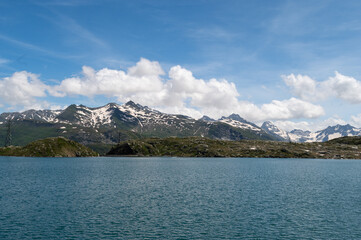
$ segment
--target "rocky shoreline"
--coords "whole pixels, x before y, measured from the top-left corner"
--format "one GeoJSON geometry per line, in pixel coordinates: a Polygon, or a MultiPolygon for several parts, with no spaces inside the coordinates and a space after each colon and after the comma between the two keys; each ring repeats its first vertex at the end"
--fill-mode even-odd
{"type": "Polygon", "coordinates": [[[361,137],[345,137],[322,143],[317,142],[311,143],[297,143],[270,141],[250,140],[233,141],[223,140],[217,140],[198,137],[178,138],[155,138],[132,140],[122,142],[112,148],[107,155],[110,156],[145,156],[149,157],[154,156],[189,157],[241,157],[264,158],[313,158],[336,159],[361,159],[361,137]]]}

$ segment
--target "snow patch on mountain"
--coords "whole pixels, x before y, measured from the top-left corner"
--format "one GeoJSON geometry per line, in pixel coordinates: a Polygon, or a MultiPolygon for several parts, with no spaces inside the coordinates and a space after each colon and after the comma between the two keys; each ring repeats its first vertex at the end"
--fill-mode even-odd
{"type": "Polygon", "coordinates": [[[289,141],[290,139],[289,133],[279,128],[274,124],[270,121],[267,121],[262,124],[261,129],[262,129],[268,133],[272,135],[277,136],[283,140],[284,141],[289,141]]]}
{"type": "Polygon", "coordinates": [[[222,122],[232,126],[236,128],[245,129],[247,129],[259,132],[262,130],[258,127],[255,127],[249,124],[240,122],[236,120],[230,119],[220,119],[219,122],[222,122]]]}
{"type": "Polygon", "coordinates": [[[258,132],[261,132],[262,130],[261,128],[254,124],[242,118],[237,114],[231,114],[230,116],[226,117],[223,116],[223,117],[218,120],[218,122],[226,123],[227,124],[233,127],[237,128],[250,130],[258,132]]]}
{"type": "Polygon", "coordinates": [[[273,136],[273,139],[295,142],[322,142],[344,136],[361,136],[361,129],[348,125],[337,125],[315,132],[305,131],[297,129],[288,132],[281,129],[271,122],[267,121],[260,127],[251,122],[249,122],[236,114],[232,114],[227,117],[223,117],[217,120],[205,116],[198,120],[192,118],[187,116],[163,113],[145,106],[130,101],[122,105],[114,103],[110,103],[102,107],[92,108],[81,105],[71,105],[63,110],[30,110],[22,112],[4,113],[0,114],[0,124],[4,124],[9,120],[15,121],[30,120],[54,123],[60,123],[84,127],[101,128],[112,128],[127,129],[135,132],[142,133],[154,131],[166,134],[170,132],[184,133],[184,135],[206,133],[209,129],[214,127],[218,128],[217,124],[222,123],[226,124],[234,128],[251,131],[260,136],[265,134],[273,136]]]}
{"type": "Polygon", "coordinates": [[[337,138],[342,137],[342,134],[340,133],[335,133],[328,135],[328,140],[331,140],[337,138]]]}
{"type": "Polygon", "coordinates": [[[305,131],[298,129],[293,130],[289,132],[284,131],[279,129],[278,127],[273,124],[269,122],[265,122],[262,126],[263,129],[267,130],[270,134],[274,134],[282,138],[286,141],[285,134],[287,134],[289,141],[294,142],[323,142],[334,139],[339,137],[348,136],[361,136],[361,129],[356,128],[348,124],[346,125],[342,125],[330,126],[325,129],[315,132],[305,131]],[[271,128],[270,125],[274,125],[271,128]]]}
{"type": "Polygon", "coordinates": [[[9,112],[3,113],[0,115],[0,119],[3,122],[10,120],[16,121],[25,120],[33,120],[49,122],[54,122],[56,118],[62,111],[63,110],[28,110],[20,113],[18,112],[9,112]]]}

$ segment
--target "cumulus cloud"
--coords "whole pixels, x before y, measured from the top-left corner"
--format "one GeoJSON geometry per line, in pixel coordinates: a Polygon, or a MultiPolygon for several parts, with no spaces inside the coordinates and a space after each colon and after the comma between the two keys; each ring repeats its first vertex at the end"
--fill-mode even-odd
{"type": "MultiPolygon", "coordinates": [[[[262,105],[256,105],[251,102],[240,100],[240,95],[235,84],[224,79],[213,79],[206,80],[194,77],[192,72],[178,65],[171,67],[167,75],[158,62],[141,58],[139,62],[125,71],[105,68],[98,70],[84,66],[80,75],[62,80],[58,85],[53,86],[47,85],[39,80],[37,75],[26,72],[18,72],[11,76],[0,81],[0,97],[6,104],[13,105],[21,104],[27,107],[40,108],[44,106],[52,106],[43,101],[37,101],[48,94],[54,97],[62,97],[83,96],[91,98],[101,95],[111,98],[115,98],[120,102],[125,102],[129,100],[170,113],[176,113],[188,115],[197,118],[206,115],[215,118],[236,113],[251,121],[258,122],[266,120],[283,120],[303,118],[316,118],[324,114],[323,108],[319,105],[313,104],[305,100],[294,98],[283,100],[275,100],[262,105]]],[[[297,78],[295,82],[290,80],[290,84],[296,84],[297,78]]]]}
{"type": "Polygon", "coordinates": [[[302,99],[313,99],[318,95],[316,87],[317,85],[316,81],[305,75],[305,76],[300,75],[300,74],[296,76],[293,74],[291,74],[287,76],[283,75],[281,76],[285,83],[291,90],[294,95],[299,97],[302,99]]]}
{"type": "Polygon", "coordinates": [[[68,78],[64,80],[57,86],[52,87],[50,91],[49,91],[51,95],[59,97],[79,95],[90,97],[93,97],[97,95],[103,95],[109,97],[117,97],[119,101],[126,101],[132,99],[135,101],[142,100],[142,104],[147,103],[152,105],[160,99],[153,99],[156,95],[161,96],[164,89],[164,85],[160,76],[164,74],[158,62],[152,62],[143,58],[137,63],[137,65],[128,69],[128,73],[121,70],[114,70],[106,68],[96,71],[90,67],[84,66],[82,70],[82,76],[78,77],[68,78]]]}
{"type": "Polygon", "coordinates": [[[346,76],[336,72],[334,77],[330,77],[329,79],[324,82],[321,83],[322,88],[329,92],[331,94],[332,94],[341,99],[351,103],[361,103],[361,82],[352,77],[346,76]]]}
{"type": "Polygon", "coordinates": [[[16,105],[29,106],[35,103],[38,97],[45,97],[48,86],[39,80],[38,75],[34,74],[24,71],[14,73],[11,77],[7,77],[0,80],[0,98],[2,102],[13,106],[16,105]]]}
{"type": "MultiPolygon", "coordinates": [[[[342,125],[348,124],[347,123],[347,122],[339,117],[340,116],[335,116],[326,119],[318,123],[317,121],[314,125],[317,126],[317,129],[320,130],[325,128],[329,126],[342,125]]],[[[315,126],[314,128],[316,128],[315,126]]]]}
{"type": "Polygon", "coordinates": [[[264,104],[261,109],[270,119],[281,119],[302,118],[316,118],[321,116],[325,114],[323,109],[320,105],[316,105],[296,98],[292,98],[287,100],[281,101],[274,100],[269,104],[264,104]]]}
{"type": "Polygon", "coordinates": [[[171,68],[169,72],[169,76],[170,80],[166,83],[165,87],[168,93],[168,96],[166,96],[167,101],[164,103],[168,103],[168,101],[173,102],[179,106],[183,106],[188,98],[190,101],[190,105],[195,106],[202,108],[214,107],[215,108],[222,108],[228,105],[232,106],[237,102],[237,98],[239,94],[234,84],[229,82],[225,80],[221,80],[211,79],[208,81],[201,79],[196,79],[191,72],[179,66],[176,66],[171,68]]]}
{"type": "Polygon", "coordinates": [[[53,96],[81,95],[89,97],[93,97],[96,95],[103,95],[111,97],[115,97],[121,102],[132,100],[141,104],[157,108],[166,112],[185,114],[196,118],[200,117],[204,114],[216,118],[233,113],[237,113],[252,121],[260,121],[271,119],[312,118],[322,116],[324,112],[322,107],[299,99],[293,98],[281,101],[273,101],[260,107],[250,102],[238,100],[240,95],[234,83],[228,81],[224,79],[214,79],[207,80],[199,79],[193,76],[192,72],[178,65],[171,67],[168,73],[168,77],[162,78],[166,74],[158,62],[152,61],[143,58],[134,66],[129,68],[127,72],[119,70],[113,70],[105,68],[97,71],[89,67],[83,67],[82,76],[65,79],[59,85],[52,88],[50,92],[53,96]]]}
{"type": "Polygon", "coordinates": [[[292,74],[282,77],[286,85],[290,88],[292,93],[296,96],[302,99],[310,101],[314,101],[326,99],[328,97],[335,97],[350,103],[356,104],[357,103],[361,103],[361,82],[352,77],[346,76],[339,73],[335,71],[335,76],[331,77],[324,81],[318,82],[305,75],[296,75],[292,74]]]}
{"type": "Polygon", "coordinates": [[[23,111],[31,109],[38,110],[42,110],[46,109],[53,110],[59,110],[64,109],[67,107],[65,106],[55,105],[50,103],[47,101],[36,101],[29,105],[25,105],[20,111],[23,111]]]}
{"type": "Polygon", "coordinates": [[[355,115],[351,116],[351,125],[355,126],[356,127],[361,127],[361,114],[357,114],[359,115],[355,115]]]}
{"type": "MultiPolygon", "coordinates": [[[[334,126],[338,124],[343,125],[347,124],[347,122],[339,117],[338,116],[334,116],[323,120],[310,121],[312,122],[300,121],[298,122],[286,120],[275,121],[274,124],[280,128],[286,131],[291,131],[295,129],[309,130],[310,131],[314,132],[325,129],[329,126],[334,126]]],[[[361,117],[360,115],[360,119],[361,121],[361,117]]]]}
{"type": "Polygon", "coordinates": [[[283,121],[275,121],[274,124],[279,128],[286,131],[291,131],[295,129],[309,130],[313,130],[310,123],[305,121],[296,122],[287,120],[283,121]]]}

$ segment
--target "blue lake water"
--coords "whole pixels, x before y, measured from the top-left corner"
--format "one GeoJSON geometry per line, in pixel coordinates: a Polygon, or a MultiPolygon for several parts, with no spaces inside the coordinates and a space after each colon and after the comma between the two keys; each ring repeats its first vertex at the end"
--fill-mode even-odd
{"type": "Polygon", "coordinates": [[[0,157],[0,239],[24,239],[28,238],[47,239],[92,239],[97,238],[108,239],[112,238],[127,239],[318,239],[361,239],[361,160],[266,159],[181,158],[22,158],[0,157]]]}

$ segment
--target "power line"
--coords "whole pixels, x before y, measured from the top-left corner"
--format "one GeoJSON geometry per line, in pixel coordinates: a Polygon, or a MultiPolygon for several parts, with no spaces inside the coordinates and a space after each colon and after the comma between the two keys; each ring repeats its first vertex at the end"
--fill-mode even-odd
{"type": "Polygon", "coordinates": [[[12,143],[12,130],[11,132],[12,123],[10,119],[9,119],[7,123],[7,129],[5,141],[4,146],[7,147],[11,145],[12,143]]]}

